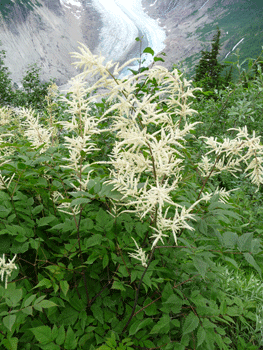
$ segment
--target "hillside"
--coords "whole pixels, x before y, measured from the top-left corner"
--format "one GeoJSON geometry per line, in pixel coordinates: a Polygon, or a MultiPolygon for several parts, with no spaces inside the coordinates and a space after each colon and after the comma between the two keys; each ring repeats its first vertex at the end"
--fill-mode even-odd
{"type": "MultiPolygon", "coordinates": [[[[0,27],[0,39],[7,56],[6,63],[12,74],[12,79],[17,82],[21,79],[28,65],[37,62],[41,66],[44,80],[54,77],[58,84],[64,84],[75,72],[75,68],[71,66],[71,59],[68,53],[77,50],[78,42],[83,42],[90,48],[92,52],[98,54],[100,50],[103,55],[109,56],[110,49],[100,44],[102,30],[107,33],[107,26],[103,25],[101,14],[97,11],[94,0],[89,2],[81,0],[72,4],[67,0],[42,0],[41,3],[28,0],[17,0],[13,2],[2,0],[0,9],[2,16],[0,27]]],[[[166,35],[164,51],[167,55],[164,65],[169,69],[175,63],[183,62],[187,69],[191,73],[200,56],[200,51],[209,47],[212,38],[218,25],[222,33],[221,40],[222,44],[221,59],[235,60],[234,54],[236,47],[240,49],[241,60],[247,57],[256,57],[260,53],[263,42],[263,25],[262,21],[263,9],[263,2],[258,0],[148,0],[142,0],[142,5],[148,15],[155,20],[165,31],[166,35]]],[[[121,61],[139,54],[139,44],[135,42],[126,49],[115,54],[115,59],[121,61]]],[[[145,47],[149,45],[145,37],[143,43],[145,47]]],[[[116,28],[116,37],[121,30],[116,28]]]]}

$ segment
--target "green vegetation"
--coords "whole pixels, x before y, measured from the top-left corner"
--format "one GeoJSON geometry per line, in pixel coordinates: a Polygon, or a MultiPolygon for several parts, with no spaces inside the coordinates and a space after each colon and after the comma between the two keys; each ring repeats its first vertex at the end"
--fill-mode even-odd
{"type": "MultiPolygon", "coordinates": [[[[23,82],[23,90],[19,92],[7,89],[1,101],[0,116],[0,266],[2,281],[0,287],[0,348],[10,350],[131,350],[136,349],[193,350],[258,350],[263,344],[262,276],[263,264],[262,254],[263,178],[262,158],[263,146],[258,136],[262,134],[263,78],[260,60],[248,60],[248,70],[237,63],[238,81],[224,89],[222,85],[214,84],[211,91],[217,97],[209,99],[204,95],[194,98],[195,89],[175,68],[172,72],[153,66],[122,80],[116,78],[121,68],[108,63],[106,68],[83,45],[75,55],[77,67],[85,70],[73,80],[67,96],[60,95],[54,83],[48,88],[40,82],[38,67],[31,67],[23,82]],[[86,74],[101,74],[101,79],[92,87],[85,84],[86,74]]],[[[10,87],[9,74],[1,62],[0,78],[5,86],[10,87]]],[[[148,47],[145,52],[155,55],[148,47]]]]}
{"type": "MultiPolygon", "coordinates": [[[[232,53],[232,49],[243,37],[244,39],[238,48],[241,48],[240,55],[240,62],[242,62],[249,57],[258,57],[261,52],[263,40],[263,25],[262,21],[263,11],[263,2],[259,0],[242,1],[234,2],[226,2],[218,0],[211,7],[207,9],[207,14],[212,16],[216,22],[216,24],[213,22],[198,28],[196,32],[204,45],[204,50],[206,50],[210,47],[211,36],[215,31],[218,26],[220,29],[222,34],[221,39],[224,55],[221,53],[219,60],[222,64],[228,61],[235,61],[236,48],[232,53]],[[218,12],[223,10],[225,12],[219,16],[218,12]],[[227,53],[230,53],[226,59],[225,57],[227,53]]],[[[200,55],[195,54],[187,58],[184,63],[190,75],[194,74],[194,70],[193,68],[197,59],[200,59],[200,55]]],[[[194,12],[190,15],[193,16],[194,12]]]]}
{"type": "Polygon", "coordinates": [[[31,9],[32,11],[35,6],[41,6],[41,4],[36,0],[37,1],[33,0],[1,0],[0,7],[0,13],[5,20],[6,18],[10,20],[8,17],[12,11],[15,7],[15,6],[19,6],[19,7],[30,11],[31,9]]]}
{"type": "MultiPolygon", "coordinates": [[[[198,85],[200,87],[203,89],[203,93],[207,95],[212,90],[216,89],[220,89],[229,85],[231,78],[231,67],[228,71],[224,77],[222,73],[226,66],[218,62],[218,58],[220,47],[220,37],[221,33],[219,28],[214,36],[212,42],[212,46],[211,51],[201,51],[201,58],[197,66],[196,65],[194,80],[198,85]]],[[[213,91],[212,93],[213,97],[214,95],[213,91]]]]}

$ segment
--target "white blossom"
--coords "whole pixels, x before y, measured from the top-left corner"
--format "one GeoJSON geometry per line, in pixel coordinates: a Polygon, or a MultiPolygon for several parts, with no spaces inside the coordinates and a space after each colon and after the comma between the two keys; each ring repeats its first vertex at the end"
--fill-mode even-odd
{"type": "Polygon", "coordinates": [[[16,253],[12,260],[8,259],[9,261],[7,264],[5,260],[5,255],[4,253],[1,259],[0,257],[0,270],[1,280],[2,282],[4,278],[4,274],[6,274],[5,281],[5,288],[7,288],[8,277],[9,277],[14,269],[17,269],[17,267],[14,263],[14,261],[16,258],[16,253]]]}

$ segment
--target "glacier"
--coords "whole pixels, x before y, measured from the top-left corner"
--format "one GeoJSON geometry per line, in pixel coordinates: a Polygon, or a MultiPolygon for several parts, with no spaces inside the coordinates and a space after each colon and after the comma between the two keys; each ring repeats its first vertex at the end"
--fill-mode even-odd
{"type": "MultiPolygon", "coordinates": [[[[137,37],[143,38],[144,45],[151,47],[156,54],[162,51],[165,47],[164,42],[166,38],[165,28],[160,27],[158,20],[154,20],[145,13],[141,0],[90,0],[86,3],[92,5],[96,11],[100,14],[103,26],[98,34],[98,44],[95,51],[107,59],[105,60],[120,61],[124,60],[127,54],[134,49],[135,39],[137,37]]],[[[71,10],[77,18],[80,18],[80,9],[82,6],[80,0],[60,0],[61,4],[71,10]]],[[[153,61],[152,55],[146,53],[142,55],[143,66],[149,66],[153,61]]],[[[136,63],[125,69],[122,75],[128,74],[128,68],[136,70],[140,65],[136,63]]],[[[158,0],[154,0],[150,6],[154,6],[158,0]]]]}

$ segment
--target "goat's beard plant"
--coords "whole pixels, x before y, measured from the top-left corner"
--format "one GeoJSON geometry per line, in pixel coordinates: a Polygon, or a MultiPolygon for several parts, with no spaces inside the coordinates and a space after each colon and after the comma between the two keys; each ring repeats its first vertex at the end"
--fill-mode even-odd
{"type": "MultiPolygon", "coordinates": [[[[248,166],[245,170],[251,178],[253,183],[259,187],[263,181],[262,154],[263,149],[259,138],[254,135],[250,138],[246,129],[237,129],[237,138],[233,140],[226,139],[221,143],[213,138],[205,138],[208,147],[212,148],[195,167],[203,180],[203,185],[195,201],[186,205],[181,205],[177,199],[176,193],[183,186],[184,162],[188,159],[185,150],[190,135],[198,121],[190,123],[187,118],[197,112],[190,107],[189,97],[194,97],[192,85],[175,68],[171,73],[165,67],[157,66],[138,74],[118,79],[119,74],[132,60],[122,66],[109,62],[104,66],[104,58],[92,55],[88,48],[83,45],[79,48],[81,52],[72,55],[80,60],[74,64],[79,68],[85,68],[73,81],[72,100],[69,104],[69,112],[72,116],[71,122],[59,122],[68,130],[73,130],[78,136],[67,137],[65,146],[70,152],[69,165],[64,166],[72,169],[78,181],[78,187],[74,186],[77,191],[86,190],[92,168],[88,163],[83,164],[81,153],[90,154],[96,149],[91,141],[92,135],[110,131],[117,136],[109,161],[96,162],[109,164],[109,179],[103,182],[113,185],[113,189],[122,194],[121,200],[114,203],[124,209],[120,212],[133,212],[142,220],[150,220],[152,231],[151,252],[159,242],[172,235],[177,245],[177,233],[185,229],[194,230],[190,222],[195,219],[193,213],[197,205],[202,201],[207,201],[215,194],[219,194],[220,200],[225,202],[229,195],[224,189],[217,189],[212,193],[205,192],[205,184],[210,177],[223,171],[230,171],[234,176],[238,172],[242,161],[248,166]],[[100,118],[89,115],[89,103],[103,96],[107,96],[111,106],[100,118]],[[98,75],[102,75],[92,87],[86,89],[83,80],[88,76],[98,75]],[[110,129],[99,129],[98,124],[104,120],[110,114],[111,124],[110,129]],[[91,170],[83,180],[81,173],[87,166],[91,170]],[[155,90],[140,89],[154,82],[155,90]],[[206,156],[212,152],[216,154],[212,160],[206,156]],[[103,94],[93,93],[103,87],[103,94]],[[165,111],[161,106],[166,106],[165,111]]],[[[145,253],[136,245],[138,253],[131,256],[142,261],[142,266],[147,266],[145,253]]]]}
{"type": "MultiPolygon", "coordinates": [[[[189,143],[195,140],[194,132],[195,126],[198,122],[198,115],[191,107],[190,99],[194,97],[192,85],[175,68],[171,73],[165,67],[157,66],[134,75],[118,79],[120,72],[130,61],[121,67],[117,64],[110,62],[103,66],[104,57],[93,56],[83,44],[79,52],[72,55],[79,60],[74,64],[84,71],[71,80],[70,98],[60,97],[67,107],[68,120],[57,121],[45,126],[40,123],[39,117],[35,117],[31,110],[16,111],[22,120],[21,125],[24,129],[24,135],[31,143],[31,147],[44,155],[49,149],[60,141],[65,152],[59,164],[61,175],[72,191],[51,191],[51,199],[56,209],[62,213],[73,217],[76,227],[85,288],[89,307],[96,298],[90,298],[88,291],[88,284],[85,278],[83,248],[80,235],[80,225],[85,208],[95,198],[89,191],[94,185],[94,178],[98,179],[98,169],[101,165],[107,173],[100,178],[102,186],[118,193],[116,197],[108,192],[107,211],[117,220],[122,213],[133,213],[142,222],[148,222],[149,228],[143,237],[130,237],[129,244],[130,252],[134,246],[135,252],[126,254],[131,258],[139,261],[144,270],[136,289],[136,295],[133,307],[124,325],[123,332],[127,329],[134,315],[142,282],[146,272],[154,258],[156,249],[163,246],[176,247],[183,232],[195,232],[194,223],[198,218],[202,204],[208,202],[214,195],[218,195],[220,201],[226,203],[231,193],[222,188],[213,189],[208,183],[209,178],[222,171],[228,171],[234,175],[242,169],[242,161],[246,164],[245,172],[251,177],[253,183],[259,187],[262,182],[262,147],[259,139],[253,134],[251,138],[246,129],[237,129],[238,133],[234,140],[226,139],[220,142],[212,138],[206,138],[204,143],[208,148],[205,156],[194,163],[188,149],[189,143]],[[115,141],[108,159],[104,161],[94,161],[93,156],[99,149],[95,142],[100,137],[109,132],[114,135],[115,141]],[[195,196],[187,196],[187,183],[189,168],[199,177],[199,187],[195,188],[195,196]],[[111,106],[101,115],[94,115],[92,106],[97,99],[106,97],[111,106]],[[98,78],[96,83],[89,88],[85,82],[86,76],[98,78]],[[56,137],[58,133],[55,124],[60,131],[60,136],[56,137]],[[103,127],[106,120],[108,127],[103,127]]],[[[0,172],[0,188],[8,190],[15,176],[6,179],[0,172]]],[[[5,153],[0,159],[6,162],[5,153]]],[[[45,174],[45,178],[51,175],[45,174]]]]}

